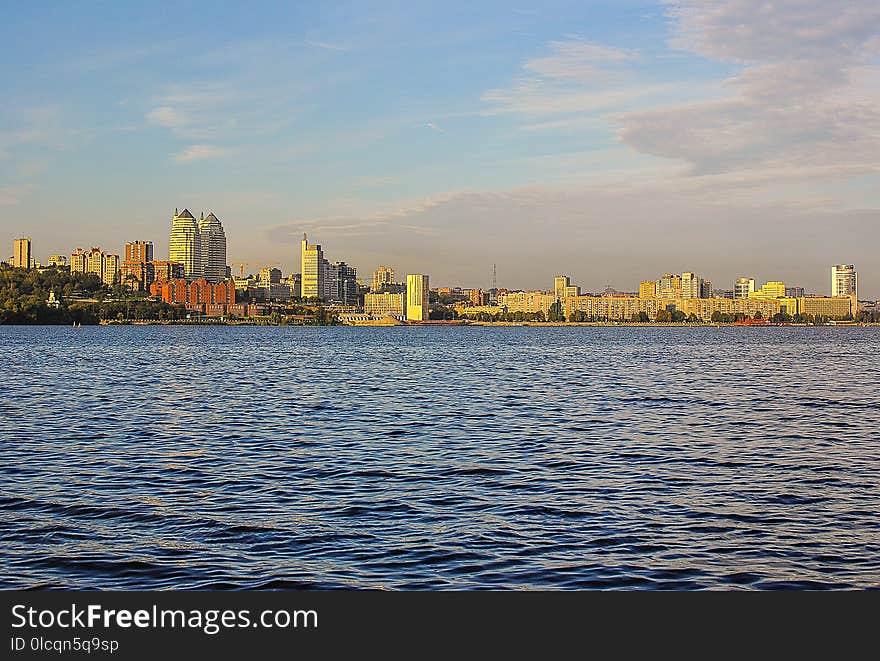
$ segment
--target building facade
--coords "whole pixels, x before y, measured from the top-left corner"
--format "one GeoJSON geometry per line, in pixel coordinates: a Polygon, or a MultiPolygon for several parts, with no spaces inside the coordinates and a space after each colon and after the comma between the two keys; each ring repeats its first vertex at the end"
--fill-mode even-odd
{"type": "Polygon", "coordinates": [[[382,317],[389,316],[397,318],[403,318],[406,314],[406,294],[402,292],[400,293],[386,292],[369,292],[364,294],[364,313],[372,317],[382,317]]]}
{"type": "Polygon", "coordinates": [[[301,245],[301,292],[303,298],[324,298],[326,271],[325,265],[326,261],[323,257],[323,252],[319,244],[308,244],[307,235],[303,233],[303,239],[301,245]]]}
{"type": "Polygon", "coordinates": [[[664,298],[682,298],[682,279],[680,275],[670,274],[665,274],[656,282],[657,296],[664,298]]]}
{"type": "Polygon", "coordinates": [[[848,265],[840,264],[831,267],[831,296],[853,296],[858,300],[858,279],[857,274],[853,265],[848,265]]]}
{"type": "Polygon", "coordinates": [[[201,265],[201,275],[209,281],[216,283],[226,279],[227,275],[227,245],[225,232],[221,223],[212,211],[206,218],[202,213],[198,226],[199,230],[201,265]]]}
{"type": "Polygon", "coordinates": [[[353,306],[359,304],[359,287],[357,283],[357,272],[355,267],[349,265],[344,262],[337,262],[332,265],[332,274],[334,289],[331,299],[339,302],[345,305],[353,306]]]}
{"type": "Polygon", "coordinates": [[[394,272],[393,268],[382,265],[380,265],[378,269],[373,273],[373,277],[371,285],[371,292],[378,293],[384,291],[386,287],[394,284],[394,272]]]}
{"type": "Polygon", "coordinates": [[[550,308],[557,300],[555,293],[551,294],[541,291],[520,291],[516,292],[509,292],[499,293],[497,299],[497,305],[504,308],[509,312],[535,313],[541,312],[546,316],[549,312],[550,308]]]}
{"type": "Polygon", "coordinates": [[[639,298],[653,298],[657,296],[657,281],[642,281],[639,286],[639,298]]]}
{"type": "Polygon", "coordinates": [[[747,299],[755,290],[755,278],[740,277],[735,280],[733,294],[734,299],[747,299]]]}
{"type": "Polygon", "coordinates": [[[171,280],[181,279],[185,277],[185,269],[182,263],[171,261],[153,261],[151,264],[153,272],[154,282],[165,282],[171,280]]]}
{"type": "Polygon", "coordinates": [[[98,247],[92,247],[89,251],[85,251],[81,248],[77,248],[75,252],[71,254],[70,269],[72,273],[91,273],[99,277],[103,283],[109,286],[115,284],[117,275],[120,271],[121,264],[119,255],[107,254],[98,247]]]}
{"type": "Polygon", "coordinates": [[[701,280],[694,272],[683,272],[680,277],[681,298],[700,298],[701,288],[701,280]]]}
{"type": "Polygon", "coordinates": [[[762,285],[760,289],[750,292],[748,297],[758,299],[775,299],[785,297],[786,293],[786,288],[784,283],[780,281],[768,281],[762,285]]]}
{"type": "Polygon", "coordinates": [[[154,250],[152,241],[134,241],[125,244],[125,254],[124,261],[129,262],[150,262],[154,260],[154,250]]]}
{"type": "Polygon", "coordinates": [[[155,270],[152,262],[145,262],[137,260],[127,260],[122,262],[120,269],[120,278],[121,284],[133,291],[146,291],[155,279],[155,270]]]}
{"type": "Polygon", "coordinates": [[[406,317],[408,321],[426,321],[429,317],[429,279],[428,275],[420,274],[407,274],[407,292],[406,317]]]}
{"type": "Polygon", "coordinates": [[[169,261],[179,262],[183,265],[185,277],[193,280],[201,278],[202,272],[201,238],[198,224],[196,220],[188,210],[184,209],[180,214],[176,209],[172,221],[172,226],[169,238],[169,261]]]}
{"type": "Polygon", "coordinates": [[[29,269],[33,267],[32,244],[30,238],[19,238],[14,240],[13,245],[13,268],[20,268],[29,269]]]}
{"type": "Polygon", "coordinates": [[[151,295],[161,297],[162,301],[169,304],[202,305],[235,305],[235,287],[233,282],[229,280],[218,283],[212,283],[205,279],[194,280],[182,279],[176,279],[163,282],[155,282],[150,288],[151,295]]]}
{"type": "MultiPolygon", "coordinates": [[[[713,316],[723,315],[753,318],[757,315],[769,320],[778,314],[794,316],[799,314],[835,320],[851,319],[857,311],[857,305],[852,296],[826,297],[789,297],[784,295],[784,284],[781,296],[770,296],[780,291],[779,282],[771,282],[762,295],[743,298],[714,296],[710,297],[673,297],[645,296],[652,291],[650,287],[640,287],[640,296],[615,294],[598,296],[585,295],[567,296],[563,299],[563,313],[569,321],[576,312],[587,321],[610,321],[655,320],[661,312],[679,311],[691,319],[695,318],[705,322],[713,321],[713,316]]],[[[527,291],[499,293],[498,306],[508,313],[542,313],[547,316],[551,307],[557,300],[555,292],[527,291]]]]}

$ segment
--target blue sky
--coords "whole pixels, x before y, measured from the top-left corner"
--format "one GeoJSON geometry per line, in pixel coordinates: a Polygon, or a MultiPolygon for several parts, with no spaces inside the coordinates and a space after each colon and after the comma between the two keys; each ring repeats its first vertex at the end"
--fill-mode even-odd
{"type": "Polygon", "coordinates": [[[37,259],[95,244],[119,252],[125,240],[153,239],[159,256],[166,254],[170,216],[176,206],[216,212],[227,230],[230,262],[275,263],[290,272],[303,230],[332,258],[352,262],[365,277],[382,262],[405,272],[430,272],[433,283],[485,287],[494,262],[503,286],[545,288],[555,272],[568,273],[586,289],[629,289],[666,271],[697,270],[721,287],[738,275],[785,280],[823,293],[828,287],[828,265],[841,261],[858,264],[863,294],[880,295],[880,269],[875,269],[880,141],[877,120],[880,14],[871,2],[724,2],[589,2],[531,3],[255,3],[242,7],[215,3],[18,3],[0,26],[0,70],[4,101],[0,106],[0,236],[32,235],[37,259]]]}

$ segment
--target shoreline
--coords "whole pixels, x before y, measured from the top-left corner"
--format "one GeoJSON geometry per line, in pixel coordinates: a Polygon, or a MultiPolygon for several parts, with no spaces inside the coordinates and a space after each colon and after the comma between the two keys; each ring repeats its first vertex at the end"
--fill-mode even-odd
{"type": "MultiPolygon", "coordinates": [[[[717,322],[648,322],[644,323],[630,322],[487,322],[483,321],[459,322],[455,321],[403,323],[391,325],[345,324],[327,325],[313,324],[275,323],[264,321],[252,321],[238,320],[234,321],[154,320],[143,320],[109,321],[105,320],[95,324],[86,324],[75,327],[122,326],[219,326],[230,327],[237,326],[260,327],[305,327],[320,328],[324,327],[371,328],[466,327],[555,327],[559,328],[590,327],[603,328],[628,327],[657,328],[661,327],[676,328],[779,328],[783,327],[802,328],[829,328],[880,327],[880,322],[842,322],[823,324],[774,323],[758,324],[742,324],[717,322]]],[[[0,326],[20,326],[71,327],[69,324],[0,324],[0,326]]]]}

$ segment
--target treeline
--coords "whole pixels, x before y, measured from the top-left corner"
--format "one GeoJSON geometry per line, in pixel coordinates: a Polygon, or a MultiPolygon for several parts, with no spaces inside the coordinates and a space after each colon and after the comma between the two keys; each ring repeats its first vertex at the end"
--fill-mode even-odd
{"type": "Polygon", "coordinates": [[[283,311],[274,311],[264,320],[267,325],[305,325],[328,326],[341,325],[337,314],[323,307],[317,307],[293,305],[284,309],[283,311]]]}
{"type": "Polygon", "coordinates": [[[64,269],[51,268],[43,270],[0,267],[0,324],[38,324],[57,325],[74,324],[92,325],[109,320],[169,320],[185,318],[186,312],[183,306],[174,306],[144,298],[133,297],[131,293],[121,288],[110,289],[94,274],[71,273],[64,269]],[[50,293],[54,293],[57,302],[54,306],[48,303],[50,293]],[[127,300],[107,299],[119,295],[125,296],[127,300]]]}

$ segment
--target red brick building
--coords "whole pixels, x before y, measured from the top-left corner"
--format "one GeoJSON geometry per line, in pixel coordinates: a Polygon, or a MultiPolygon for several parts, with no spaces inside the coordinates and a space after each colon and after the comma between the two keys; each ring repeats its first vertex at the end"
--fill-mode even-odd
{"type": "Polygon", "coordinates": [[[221,305],[235,305],[235,288],[232,281],[225,281],[215,284],[203,279],[190,282],[183,279],[175,279],[164,282],[154,282],[149,289],[152,296],[160,296],[163,301],[170,304],[184,304],[188,306],[221,305]]]}

